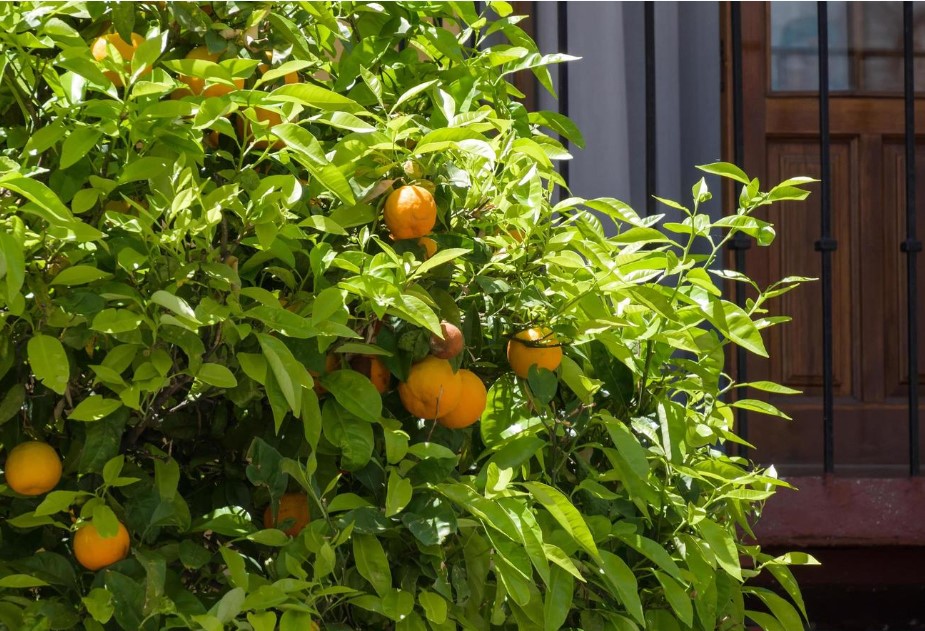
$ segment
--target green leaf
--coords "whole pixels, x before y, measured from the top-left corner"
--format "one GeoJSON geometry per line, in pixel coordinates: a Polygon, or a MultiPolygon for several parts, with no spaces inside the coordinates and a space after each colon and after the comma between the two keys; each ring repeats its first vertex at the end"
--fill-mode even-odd
{"type": "Polygon", "coordinates": [[[354,533],[352,537],[353,543],[353,551],[357,570],[361,576],[369,582],[381,597],[392,590],[392,580],[389,563],[381,544],[377,538],[371,535],[354,533]]]}
{"type": "Polygon", "coordinates": [[[540,419],[529,414],[526,402],[521,395],[514,376],[510,374],[498,378],[488,391],[486,407],[479,424],[481,437],[487,447],[499,447],[510,439],[526,433],[533,427],[541,426],[540,419]]]}
{"type": "Polygon", "coordinates": [[[563,627],[572,607],[574,595],[574,577],[569,573],[558,567],[552,567],[549,584],[544,599],[544,631],[557,631],[563,627]]]}
{"type": "Polygon", "coordinates": [[[310,388],[312,382],[311,378],[303,366],[296,361],[291,352],[280,340],[271,336],[258,333],[257,337],[271,371],[276,379],[282,393],[294,414],[298,415],[301,409],[302,395],[301,389],[306,377],[310,388]]]}
{"type": "Polygon", "coordinates": [[[646,537],[633,533],[620,532],[615,530],[615,535],[635,550],[645,556],[652,561],[659,567],[671,576],[679,580],[681,579],[681,573],[680,569],[665,548],[657,542],[646,537]]]}
{"type": "Polygon", "coordinates": [[[767,392],[786,395],[801,394],[802,391],[794,389],[769,381],[754,381],[752,382],[737,384],[736,387],[745,388],[745,387],[767,392]]]}
{"type": "Polygon", "coordinates": [[[534,399],[541,405],[548,405],[554,398],[558,389],[558,379],[555,373],[547,369],[534,365],[530,365],[528,373],[528,383],[534,399]]]}
{"type": "Polygon", "coordinates": [[[262,612],[248,612],[247,619],[255,631],[275,631],[277,622],[277,614],[271,611],[266,611],[262,612]]]}
{"type": "Polygon", "coordinates": [[[728,178],[746,185],[750,182],[749,178],[740,168],[733,164],[721,162],[704,165],[698,165],[697,168],[702,171],[728,178]]]}
{"type": "Polygon", "coordinates": [[[399,106],[411,99],[415,96],[424,92],[437,83],[438,79],[433,79],[414,86],[406,90],[396,101],[392,108],[390,113],[395,111],[399,106]]]}
{"type": "Polygon", "coordinates": [[[411,614],[414,607],[414,598],[413,593],[399,589],[391,589],[381,598],[382,614],[394,621],[401,621],[407,618],[411,614]]]}
{"type": "MultiPolygon", "coordinates": [[[[764,612],[760,612],[747,610],[744,613],[752,620],[758,624],[763,631],[791,631],[791,629],[785,627],[773,616],[764,612]]],[[[802,625],[801,627],[797,627],[797,629],[803,628],[802,625]]]]}
{"type": "MultiPolygon", "coordinates": [[[[17,175],[8,174],[0,178],[0,189],[6,189],[23,196],[35,205],[28,209],[46,220],[51,226],[68,230],[73,232],[78,241],[95,241],[103,237],[103,233],[88,225],[76,220],[71,213],[54,192],[41,182],[17,175]]],[[[27,207],[22,207],[25,212],[27,207]]]]}
{"type": "Polygon", "coordinates": [[[91,395],[79,403],[70,414],[68,420],[92,422],[100,420],[108,416],[123,406],[122,402],[112,399],[108,399],[98,395],[91,395]]]}
{"type": "Polygon", "coordinates": [[[308,168],[312,175],[345,204],[352,205],[356,203],[355,198],[348,182],[342,173],[327,160],[324,150],[316,138],[308,131],[297,125],[289,123],[273,126],[273,133],[286,143],[287,147],[294,152],[299,161],[308,168]]]}
{"type": "Polygon", "coordinates": [[[638,585],[637,580],[633,572],[623,559],[607,551],[601,550],[598,563],[602,572],[601,576],[611,591],[635,620],[641,624],[645,624],[644,615],[638,591],[638,585]]]}
{"type": "Polygon", "coordinates": [[[89,283],[98,280],[111,277],[112,275],[91,266],[77,265],[63,269],[51,282],[50,286],[74,286],[89,283]]]}
{"type": "Polygon", "coordinates": [[[419,326],[437,335],[442,335],[440,324],[440,320],[432,308],[419,298],[409,293],[410,294],[402,294],[398,299],[388,310],[389,314],[394,314],[419,326]]]}
{"type": "Polygon", "coordinates": [[[683,586],[670,576],[654,570],[653,572],[664,590],[666,598],[680,621],[688,626],[693,626],[693,609],[691,598],[683,586]]]}
{"type": "Polygon", "coordinates": [[[63,395],[67,386],[69,378],[69,362],[63,346],[57,338],[40,334],[32,337],[27,344],[27,356],[34,375],[47,387],[57,393],[63,395]]]}
{"type": "Polygon", "coordinates": [[[33,513],[36,516],[41,516],[52,515],[66,510],[73,504],[77,497],[85,495],[83,491],[53,491],[48,493],[33,513]]]}
{"type": "Polygon", "coordinates": [[[748,588],[748,592],[755,595],[762,600],[774,616],[781,624],[784,629],[800,629],[804,627],[799,613],[795,610],[793,606],[777,594],[767,589],[751,587],[753,588],[748,588]]]}
{"type": "Polygon", "coordinates": [[[137,330],[144,320],[144,317],[133,311],[126,309],[104,309],[95,316],[90,327],[93,330],[110,334],[125,333],[131,331],[137,330]]]}
{"type": "Polygon", "coordinates": [[[549,561],[557,565],[570,574],[579,581],[586,582],[572,559],[560,548],[552,544],[543,543],[544,554],[549,561]]]}
{"type": "Polygon", "coordinates": [[[594,394],[601,388],[602,383],[598,380],[593,379],[587,376],[578,364],[568,356],[563,356],[560,364],[559,373],[561,379],[579,398],[584,404],[588,404],[592,402],[594,394]]]}
{"type": "Polygon", "coordinates": [[[587,524],[578,509],[558,490],[545,484],[537,482],[524,482],[523,486],[527,489],[536,501],[543,505],[563,528],[573,539],[593,557],[598,557],[598,550],[587,524]]]}
{"type": "Polygon", "coordinates": [[[703,538],[707,542],[720,565],[728,574],[739,581],[742,581],[742,577],[738,554],[734,538],[726,528],[707,518],[703,518],[696,526],[703,538]]]}
{"type": "Polygon", "coordinates": [[[26,391],[22,384],[13,384],[0,402],[0,425],[2,425],[17,415],[21,410],[26,398],[26,391]]]}
{"type": "Polygon", "coordinates": [[[573,143],[580,148],[584,148],[585,144],[584,139],[578,127],[568,117],[556,112],[548,111],[539,111],[537,112],[531,112],[528,117],[530,122],[537,125],[545,126],[573,143]]]}
{"type": "Polygon", "coordinates": [[[356,114],[361,113],[369,115],[359,103],[347,97],[340,94],[313,84],[305,83],[285,85],[273,91],[265,100],[272,102],[291,102],[328,111],[344,111],[356,114]]]}
{"type": "Polygon", "coordinates": [[[258,383],[265,384],[267,375],[268,363],[264,356],[259,354],[240,352],[236,357],[242,369],[247,376],[258,383]]]}
{"type": "Polygon", "coordinates": [[[114,612],[113,597],[111,592],[105,589],[97,587],[90,590],[88,594],[81,599],[88,612],[94,620],[100,623],[105,624],[110,620],[114,612]]]}
{"type": "Polygon", "coordinates": [[[196,379],[213,386],[221,388],[232,388],[237,386],[237,380],[233,374],[226,366],[215,363],[203,363],[196,375],[196,379]]]}
{"type": "Polygon", "coordinates": [[[412,498],[413,489],[410,480],[404,479],[393,469],[389,474],[387,488],[385,507],[385,517],[391,517],[401,512],[408,504],[412,498]]]}
{"type": "Polygon", "coordinates": [[[368,422],[358,418],[349,412],[335,400],[329,400],[325,402],[322,412],[322,430],[327,440],[340,449],[342,454],[341,467],[349,471],[356,471],[367,465],[372,457],[374,446],[373,426],[368,422]]]}
{"type": "Polygon", "coordinates": [[[152,156],[146,156],[128,163],[124,168],[118,179],[119,184],[124,184],[137,181],[144,181],[164,175],[168,174],[168,162],[166,159],[152,156]]]}
{"type": "MultiPolygon", "coordinates": [[[[25,261],[22,243],[14,236],[0,230],[0,270],[2,270],[2,265],[5,261],[5,283],[7,292],[7,300],[11,301],[21,288],[25,278],[25,261]]],[[[0,277],[4,276],[1,272],[0,277]]]]}
{"type": "Polygon", "coordinates": [[[448,605],[446,600],[439,595],[433,592],[422,590],[418,595],[418,601],[423,609],[428,620],[436,624],[441,625],[447,620],[448,605]]]}
{"type": "Polygon", "coordinates": [[[382,398],[378,391],[369,379],[355,371],[347,369],[331,371],[320,379],[322,384],[346,410],[360,418],[370,422],[377,422],[382,414],[382,398]]]}
{"type": "Polygon", "coordinates": [[[171,293],[162,290],[158,290],[150,297],[150,301],[168,309],[185,320],[197,325],[199,324],[195,312],[185,300],[171,293]]]}
{"type": "Polygon", "coordinates": [[[111,485],[119,476],[124,466],[125,460],[124,455],[119,455],[110,459],[103,468],[103,480],[105,484],[111,485]]]}
{"type": "Polygon", "coordinates": [[[165,461],[159,460],[155,460],[155,485],[162,500],[169,502],[173,500],[176,496],[180,478],[180,471],[179,466],[176,460],[171,458],[165,461]]]}
{"type": "Polygon", "coordinates": [[[764,566],[777,580],[800,610],[804,618],[808,618],[803,598],[798,583],[790,570],[787,566],[780,564],[775,561],[769,563],[764,566]]]}
{"type": "Polygon", "coordinates": [[[306,612],[293,609],[289,609],[284,611],[281,617],[279,631],[305,631],[310,630],[312,623],[312,618],[310,614],[306,612]]]}
{"type": "Polygon", "coordinates": [[[222,624],[228,623],[236,617],[241,611],[246,595],[245,590],[239,587],[235,588],[225,593],[215,606],[210,611],[211,614],[216,616],[222,624]]]}
{"type": "Polygon", "coordinates": [[[729,404],[730,406],[781,418],[792,421],[791,417],[773,405],[764,401],[753,399],[740,399],[729,404]]]}
{"type": "Polygon", "coordinates": [[[733,303],[718,299],[701,306],[709,321],[722,333],[737,344],[762,357],[769,357],[758,329],[745,311],[733,303]]]}
{"type": "Polygon", "coordinates": [[[67,169],[85,156],[96,144],[102,136],[102,132],[98,129],[90,127],[78,127],[68,136],[63,143],[59,166],[62,169],[67,169]]]}
{"type": "Polygon", "coordinates": [[[223,559],[233,586],[244,589],[247,589],[249,581],[247,572],[246,572],[244,559],[240,553],[226,546],[222,546],[219,551],[223,559]]]}
{"type": "Polygon", "coordinates": [[[425,274],[428,271],[446,263],[458,259],[463,256],[470,253],[472,249],[466,248],[450,248],[445,250],[441,250],[419,265],[410,276],[409,280],[416,276],[425,274]]]}
{"type": "Polygon", "coordinates": [[[602,411],[601,417],[615,446],[630,469],[640,480],[646,480],[649,474],[650,467],[647,457],[647,451],[641,444],[639,439],[626,424],[612,416],[608,411],[602,411]]]}
{"type": "Polygon", "coordinates": [[[92,522],[101,538],[108,538],[115,537],[118,533],[118,520],[112,510],[105,504],[101,502],[94,506],[92,513],[92,522]]]}
{"type": "Polygon", "coordinates": [[[30,588],[47,586],[48,583],[40,579],[24,574],[12,574],[0,578],[0,588],[9,588],[13,589],[30,588]]]}

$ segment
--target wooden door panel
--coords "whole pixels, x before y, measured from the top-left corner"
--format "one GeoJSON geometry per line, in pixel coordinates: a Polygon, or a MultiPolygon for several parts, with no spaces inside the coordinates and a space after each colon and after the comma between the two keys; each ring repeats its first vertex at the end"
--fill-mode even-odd
{"type": "MultiPolygon", "coordinates": [[[[883,324],[883,334],[885,342],[884,371],[886,382],[885,395],[899,402],[908,395],[908,353],[907,282],[906,255],[900,251],[900,245],[905,239],[905,149],[901,138],[888,138],[883,143],[882,162],[884,237],[880,251],[884,255],[885,265],[883,280],[885,302],[889,304],[883,324]]],[[[919,384],[925,383],[925,304],[918,309],[918,330],[922,332],[922,338],[918,346],[919,384]]],[[[916,210],[918,231],[920,238],[925,227],[925,200],[923,191],[916,197],[916,210]]],[[[916,180],[925,183],[925,145],[920,144],[916,150],[916,180]]],[[[917,293],[919,297],[925,296],[925,275],[920,270],[917,280],[917,293]]]]}
{"type": "MultiPolygon", "coordinates": [[[[769,361],[754,357],[749,368],[750,373],[774,380],[803,391],[806,396],[820,396],[822,391],[823,358],[819,341],[822,335],[822,300],[818,282],[808,284],[767,303],[771,314],[784,313],[792,316],[793,322],[770,329],[766,341],[771,356],[769,361]]],[[[833,143],[831,151],[834,177],[833,206],[841,211],[832,228],[840,246],[833,258],[833,295],[838,316],[834,323],[834,372],[836,397],[854,397],[852,331],[854,324],[851,304],[854,299],[851,272],[852,218],[854,214],[854,181],[856,177],[856,160],[853,139],[844,139],[833,143]]],[[[814,246],[820,232],[819,199],[816,193],[804,202],[781,204],[771,208],[767,216],[778,232],[778,237],[769,248],[753,247],[747,255],[747,268],[761,286],[788,276],[820,277],[821,259],[814,246]]],[[[819,176],[818,146],[811,140],[767,139],[768,182],[774,182],[797,175],[819,176]]],[[[791,399],[787,398],[777,403],[787,404],[791,399]]]]}
{"type": "MultiPolygon", "coordinates": [[[[852,334],[854,315],[851,306],[855,299],[851,282],[852,221],[855,200],[852,194],[857,175],[852,140],[844,139],[831,144],[833,183],[833,234],[840,244],[833,257],[833,286],[834,308],[839,315],[833,322],[834,357],[833,370],[836,397],[853,396],[852,367],[852,334]]],[[[776,379],[809,395],[820,395],[823,382],[823,358],[819,341],[822,336],[822,300],[819,283],[811,283],[781,297],[772,309],[793,316],[794,322],[770,330],[773,363],[780,363],[772,372],[776,379]]],[[[767,250],[772,279],[796,276],[820,278],[821,274],[821,256],[814,246],[820,232],[820,210],[818,193],[803,202],[782,204],[771,209],[769,216],[780,234],[773,247],[767,250]]],[[[779,140],[769,137],[767,147],[768,182],[775,182],[801,174],[819,178],[818,145],[810,141],[779,140]]]]}

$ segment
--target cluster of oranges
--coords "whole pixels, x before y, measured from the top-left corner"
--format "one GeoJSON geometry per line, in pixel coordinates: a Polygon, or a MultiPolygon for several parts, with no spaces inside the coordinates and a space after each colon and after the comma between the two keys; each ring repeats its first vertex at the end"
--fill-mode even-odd
{"type": "MultiPolygon", "coordinates": [[[[61,460],[56,451],[48,444],[40,441],[28,441],[18,445],[10,451],[5,466],[6,483],[13,491],[26,496],[36,496],[44,494],[54,489],[60,481],[63,469],[61,460]]],[[[118,523],[118,531],[114,536],[102,537],[93,523],[86,523],[77,530],[73,540],[73,552],[79,563],[89,570],[97,570],[123,559],[127,556],[130,548],[130,539],[124,524],[118,523]]]]}
{"type": "MultiPolygon", "coordinates": [[[[444,326],[444,338],[438,342],[436,336],[432,341],[432,354],[411,366],[407,380],[399,384],[399,394],[404,407],[417,418],[432,419],[447,428],[456,429],[468,427],[480,419],[487,405],[487,391],[481,379],[471,371],[464,369],[454,372],[449,360],[455,355],[443,356],[451,336],[444,326]]],[[[507,348],[507,357],[513,371],[521,378],[527,378],[531,367],[535,366],[555,372],[560,364],[563,354],[561,345],[550,329],[535,327],[517,333],[509,342],[507,348]]]]}

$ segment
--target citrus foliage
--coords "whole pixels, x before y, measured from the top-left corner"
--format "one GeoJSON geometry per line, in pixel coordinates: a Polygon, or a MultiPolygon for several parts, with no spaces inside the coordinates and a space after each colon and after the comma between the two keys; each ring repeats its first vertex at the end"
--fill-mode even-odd
{"type": "MultiPolygon", "coordinates": [[[[12,629],[307,629],[317,620],[325,629],[740,629],[748,617],[769,629],[798,628],[802,604],[787,565],[805,559],[767,556],[741,538],[781,481],[722,450],[734,441],[733,406],[778,414],[762,400],[726,401],[734,386],[723,368],[730,343],[764,356],[761,331],[786,319],[766,315],[766,301],[800,282],[791,278],[756,292],[745,310],[723,299],[719,284],[748,278],[715,269],[724,243],[739,230],[768,245],[774,230],[752,214],[768,202],[806,197],[797,179],[764,192],[731,164],[704,168],[745,184],[737,214],[712,223],[697,207],[711,196],[701,180],[681,222],[660,224],[613,199],[549,201],[560,180],[552,164],[568,157],[557,136],[583,143],[575,125],[554,112],[527,112],[509,79],[525,69],[551,89],[547,65],[567,58],[541,55],[503,1],[480,16],[470,3],[16,3],[0,4],[2,154],[0,166],[0,431],[6,462],[0,545],[0,627],[12,629]],[[63,476],[49,493],[25,496],[14,492],[11,448],[32,439],[51,445],[63,459],[63,476]],[[436,223],[417,217],[406,235],[382,221],[386,199],[406,185],[415,196],[413,215],[435,201],[436,223]],[[794,603],[745,582],[763,569],[773,574],[794,603]],[[482,405],[473,376],[489,388],[480,422],[465,428],[482,405]],[[448,324],[459,328],[465,344],[441,343],[448,324]],[[455,413],[446,392],[454,387],[465,406],[455,413]],[[509,340],[515,353],[519,378],[507,360],[509,340]]],[[[44,458],[28,461],[41,487],[57,475],[44,458]]]]}

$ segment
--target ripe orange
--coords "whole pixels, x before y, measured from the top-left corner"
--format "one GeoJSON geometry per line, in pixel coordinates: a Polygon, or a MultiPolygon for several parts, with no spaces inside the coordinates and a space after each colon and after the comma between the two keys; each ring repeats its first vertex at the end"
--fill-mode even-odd
{"type": "Polygon", "coordinates": [[[468,427],[479,420],[486,407],[487,393],[485,386],[479,377],[469,370],[461,369],[458,373],[461,379],[462,389],[460,400],[456,407],[447,414],[437,418],[437,422],[446,428],[457,429],[468,427]]]}
{"type": "MultiPolygon", "coordinates": [[[[177,79],[189,86],[189,90],[179,89],[173,92],[172,97],[177,98],[189,95],[202,95],[206,97],[216,97],[228,94],[234,90],[230,85],[215,82],[205,89],[205,78],[181,75],[177,79]]],[[[206,46],[201,46],[193,49],[186,55],[186,59],[210,61],[214,63],[218,62],[220,54],[210,53],[206,46]]],[[[238,90],[244,88],[244,79],[236,77],[233,81],[238,90]]]]}
{"type": "Polygon", "coordinates": [[[552,371],[556,370],[561,362],[563,352],[558,340],[549,328],[534,327],[517,333],[509,342],[507,348],[507,357],[513,371],[521,378],[527,378],[530,366],[535,365],[552,371]]]}
{"type": "Polygon", "coordinates": [[[120,521],[116,536],[103,538],[93,524],[89,523],[81,527],[74,536],[73,545],[73,552],[78,562],[87,569],[95,571],[128,557],[131,543],[129,535],[124,525],[120,521]]]}
{"type": "Polygon", "coordinates": [[[429,237],[422,237],[418,239],[418,244],[423,248],[425,252],[424,256],[425,260],[430,258],[437,252],[438,248],[437,244],[435,240],[429,237]]]}
{"type": "Polygon", "coordinates": [[[434,419],[454,409],[459,402],[462,391],[461,375],[454,373],[449,361],[432,356],[428,356],[411,367],[406,381],[400,383],[398,388],[401,401],[408,412],[419,418],[434,419]]]}
{"type": "Polygon", "coordinates": [[[11,450],[7,458],[5,466],[6,483],[10,488],[21,495],[34,496],[43,494],[53,489],[60,480],[62,472],[62,463],[56,451],[46,443],[38,441],[30,441],[19,444],[11,450]]]}
{"type": "Polygon", "coordinates": [[[272,510],[272,503],[266,507],[263,517],[264,528],[276,528],[278,524],[283,525],[292,524],[282,531],[291,536],[296,536],[310,521],[310,517],[307,494],[299,493],[286,493],[281,498],[276,520],[273,519],[272,510]]]}
{"type": "Polygon", "coordinates": [[[436,205],[432,194],[425,188],[415,185],[405,185],[392,192],[387,199],[384,208],[384,220],[394,239],[412,239],[423,237],[431,232],[436,222],[436,205]]]}
{"type": "Polygon", "coordinates": [[[388,391],[391,379],[391,373],[382,360],[378,356],[364,355],[357,355],[350,362],[351,368],[369,378],[380,394],[383,394],[388,391]]]}
{"type": "MultiPolygon", "coordinates": [[[[133,32],[131,36],[131,44],[127,43],[116,33],[112,33],[101,36],[95,40],[91,47],[91,53],[98,62],[109,57],[108,45],[113,46],[123,60],[125,73],[130,70],[130,63],[137,49],[144,40],[142,36],[133,32]]],[[[123,83],[121,76],[116,72],[108,70],[103,73],[115,86],[121,87],[123,83]]],[[[144,73],[150,72],[151,68],[147,66],[144,73]]]]}

